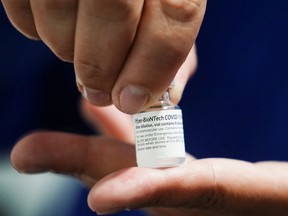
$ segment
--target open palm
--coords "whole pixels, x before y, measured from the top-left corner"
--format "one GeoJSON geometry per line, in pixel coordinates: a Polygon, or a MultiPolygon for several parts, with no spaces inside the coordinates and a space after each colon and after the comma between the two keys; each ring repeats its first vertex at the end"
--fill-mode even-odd
{"type": "Polygon", "coordinates": [[[83,112],[88,120],[104,134],[103,136],[83,136],[65,133],[53,132],[39,132],[31,134],[19,141],[12,151],[11,158],[14,167],[20,171],[28,173],[36,173],[50,171],[75,176],[81,180],[91,188],[88,199],[89,207],[100,214],[117,212],[126,209],[144,209],[152,215],[177,216],[240,215],[285,215],[288,211],[288,164],[280,162],[268,162],[250,163],[237,160],[216,158],[202,159],[198,160],[187,154],[187,160],[185,165],[173,168],[159,169],[138,168],[136,165],[132,126],[129,116],[122,114],[115,107],[97,108],[93,107],[83,102],[83,112]]]}

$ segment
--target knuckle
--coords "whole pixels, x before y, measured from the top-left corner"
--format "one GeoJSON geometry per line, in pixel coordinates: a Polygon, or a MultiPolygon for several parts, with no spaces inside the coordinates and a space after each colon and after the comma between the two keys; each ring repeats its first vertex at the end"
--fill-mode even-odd
{"type": "Polygon", "coordinates": [[[204,0],[177,0],[179,1],[171,0],[161,0],[164,13],[169,17],[176,20],[184,22],[188,22],[193,20],[197,14],[199,14],[202,9],[205,2],[204,0]]]}

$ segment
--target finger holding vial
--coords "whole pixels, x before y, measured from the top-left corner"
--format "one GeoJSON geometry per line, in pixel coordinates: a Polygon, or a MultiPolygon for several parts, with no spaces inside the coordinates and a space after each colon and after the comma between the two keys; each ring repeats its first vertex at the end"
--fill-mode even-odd
{"type": "Polygon", "coordinates": [[[128,55],[136,35],[138,24],[140,21],[144,0],[107,0],[103,1],[88,0],[79,2],[77,25],[75,39],[75,54],[74,63],[78,84],[83,95],[88,101],[95,105],[101,106],[105,106],[112,103],[111,94],[112,89],[120,73],[128,55]]]}
{"type": "Polygon", "coordinates": [[[78,88],[86,99],[91,103],[98,106],[105,106],[113,103],[120,111],[130,114],[138,113],[153,104],[163,93],[174,78],[178,87],[178,78],[182,76],[180,80],[180,89],[177,94],[171,93],[172,100],[178,101],[186,81],[181,74],[192,74],[189,70],[193,68],[190,53],[198,33],[205,12],[206,0],[88,0],[83,1],[71,0],[45,0],[41,1],[33,0],[28,1],[2,0],[5,9],[10,20],[17,29],[30,38],[39,38],[62,60],[74,63],[78,88]],[[179,75],[175,76],[178,70],[179,75]]]}
{"type": "MultiPolygon", "coordinates": [[[[188,73],[188,78],[196,64],[193,46],[201,24],[204,14],[206,5],[206,1],[194,1],[154,0],[146,0],[143,10],[136,37],[132,48],[112,91],[112,96],[113,102],[117,108],[126,113],[131,114],[137,113],[146,109],[154,103],[163,94],[174,78],[178,70],[180,74],[176,81],[182,76],[181,81],[186,80],[180,84],[185,85],[187,78],[183,79],[188,73]]],[[[182,96],[179,92],[177,97],[182,96]]],[[[179,99],[172,99],[178,102],[179,99]]]]}

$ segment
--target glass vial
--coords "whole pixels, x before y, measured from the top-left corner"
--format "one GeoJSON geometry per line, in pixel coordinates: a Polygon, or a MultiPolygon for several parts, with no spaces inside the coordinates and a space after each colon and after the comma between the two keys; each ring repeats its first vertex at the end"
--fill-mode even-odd
{"type": "Polygon", "coordinates": [[[139,167],[145,167],[156,168],[177,166],[185,162],[185,148],[183,127],[182,114],[181,109],[170,101],[169,94],[169,89],[173,87],[173,82],[169,88],[156,103],[143,112],[133,115],[136,146],[136,153],[137,163],[139,167]]]}

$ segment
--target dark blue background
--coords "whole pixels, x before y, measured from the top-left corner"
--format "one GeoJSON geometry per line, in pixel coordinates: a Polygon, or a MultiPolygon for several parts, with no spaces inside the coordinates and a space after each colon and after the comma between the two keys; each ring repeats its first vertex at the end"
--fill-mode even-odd
{"type": "MultiPolygon", "coordinates": [[[[288,154],[288,58],[288,15],[287,10],[288,4],[287,0],[281,0],[274,2],[267,0],[229,0],[215,1],[209,0],[205,19],[197,41],[199,64],[197,73],[190,81],[180,104],[184,114],[186,146],[187,150],[197,157],[225,157],[241,159],[250,161],[269,160],[288,160],[288,154]]],[[[29,131],[41,128],[45,129],[62,130],[86,134],[92,132],[81,119],[78,109],[79,95],[75,86],[73,66],[59,60],[40,42],[30,41],[18,33],[10,24],[1,7],[0,16],[0,133],[1,151],[10,151],[15,141],[29,131]]],[[[75,215],[90,215],[86,202],[86,195],[87,191],[83,191],[83,199],[79,199],[79,206],[75,206],[75,215]]],[[[132,213],[123,213],[124,216],[132,213]]]]}
{"type": "Polygon", "coordinates": [[[199,57],[199,69],[186,90],[182,106],[185,112],[186,120],[186,135],[190,145],[189,150],[199,157],[229,157],[243,159],[251,161],[266,160],[288,160],[287,150],[288,142],[288,61],[288,14],[286,9],[288,5],[287,1],[282,0],[274,3],[266,0],[252,1],[233,1],[208,1],[207,15],[197,42],[199,57]]]}

